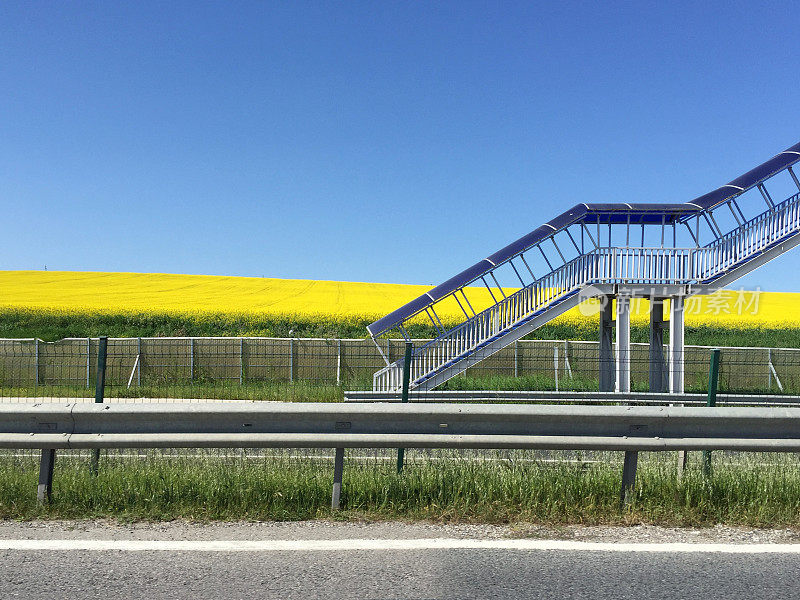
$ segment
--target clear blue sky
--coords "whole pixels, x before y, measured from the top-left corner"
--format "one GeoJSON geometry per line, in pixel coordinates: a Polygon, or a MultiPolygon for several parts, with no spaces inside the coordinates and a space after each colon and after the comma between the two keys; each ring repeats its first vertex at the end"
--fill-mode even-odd
{"type": "MultiPolygon", "coordinates": [[[[0,6],[0,161],[2,268],[191,273],[436,284],[578,202],[684,202],[720,185],[800,140],[800,18],[791,3],[620,3],[394,3],[380,2],[270,3],[141,2],[3,2],[0,6]]],[[[800,291],[798,251],[744,282],[770,290],[800,291]]]]}

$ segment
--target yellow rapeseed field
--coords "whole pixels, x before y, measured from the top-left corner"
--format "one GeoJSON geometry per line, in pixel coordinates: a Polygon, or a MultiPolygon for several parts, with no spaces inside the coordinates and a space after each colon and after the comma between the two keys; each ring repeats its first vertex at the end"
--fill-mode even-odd
{"type": "MultiPolygon", "coordinates": [[[[46,309],[50,311],[106,313],[213,313],[279,315],[292,315],[310,317],[375,319],[393,310],[430,289],[428,285],[389,284],[221,276],[87,272],[17,271],[0,271],[0,308],[46,309]]],[[[796,313],[800,294],[758,292],[731,290],[687,300],[687,323],[729,326],[800,326],[796,313]]],[[[486,288],[469,289],[468,296],[476,311],[487,306],[491,300],[486,288]]],[[[457,305],[453,302],[437,310],[443,320],[452,323],[463,317],[457,305]]],[[[588,319],[592,309],[573,309],[558,320],[565,322],[588,319]]],[[[633,305],[633,321],[647,320],[647,303],[643,301],[633,305]]]]}

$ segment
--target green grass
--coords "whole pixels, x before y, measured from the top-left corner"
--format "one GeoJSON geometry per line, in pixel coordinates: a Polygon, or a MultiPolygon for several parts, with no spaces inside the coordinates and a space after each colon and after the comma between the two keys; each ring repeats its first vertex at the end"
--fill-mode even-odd
{"type": "Polygon", "coordinates": [[[604,462],[589,464],[535,462],[529,452],[483,453],[502,458],[499,462],[468,460],[448,451],[434,453],[441,461],[414,460],[422,454],[411,449],[409,463],[401,475],[396,474],[392,453],[383,453],[387,459],[347,460],[344,475],[342,512],[332,513],[329,506],[333,467],[330,460],[294,457],[284,454],[246,458],[237,453],[227,458],[209,453],[203,458],[125,458],[103,458],[98,476],[93,476],[86,457],[57,458],[52,502],[42,508],[35,503],[37,459],[0,457],[0,519],[64,519],[109,518],[124,520],[300,520],[331,517],[344,520],[422,520],[442,522],[580,524],[618,524],[647,523],[678,526],[743,525],[763,527],[800,526],[800,467],[795,457],[758,455],[730,458],[715,453],[715,470],[710,480],[701,475],[698,452],[682,480],[676,477],[675,453],[642,454],[633,503],[623,512],[619,511],[620,457],[607,452],[604,462]]]}
{"type": "MultiPolygon", "coordinates": [[[[237,381],[213,380],[197,381],[191,384],[184,381],[149,383],[129,388],[117,385],[106,385],[105,398],[181,398],[235,400],[309,402],[339,402],[344,400],[344,391],[372,390],[372,378],[346,379],[340,386],[328,381],[251,381],[240,385],[237,381]]],[[[506,375],[493,375],[457,376],[438,387],[436,391],[552,391],[556,389],[554,376],[545,374],[524,374],[517,377],[506,375]]],[[[0,397],[81,398],[94,397],[94,381],[89,389],[83,385],[70,386],[40,385],[15,386],[0,385],[0,397]]],[[[559,391],[597,391],[599,384],[597,377],[575,375],[574,377],[560,376],[559,391]]],[[[749,388],[730,388],[723,377],[720,382],[719,393],[732,393],[751,394],[767,392],[760,378],[756,377],[749,388]]],[[[776,395],[800,395],[795,379],[787,379],[782,393],[774,384],[769,393],[776,395]]],[[[687,381],[686,393],[707,393],[707,378],[687,381]]],[[[639,378],[632,381],[632,391],[645,392],[650,391],[647,379],[639,378]]]]}
{"type": "MultiPolygon", "coordinates": [[[[214,336],[318,337],[329,338],[365,338],[369,319],[352,319],[305,320],[298,318],[224,314],[210,315],[129,314],[73,313],[59,311],[4,309],[0,311],[0,338],[25,338],[38,337],[49,342],[68,337],[96,337],[103,334],[112,337],[214,336]]],[[[731,328],[711,326],[687,326],[685,336],[688,345],[728,346],[800,347],[800,329],[740,328],[731,328]]],[[[580,324],[551,324],[543,326],[530,335],[529,339],[562,339],[594,341],[598,339],[598,326],[596,320],[590,319],[580,324]]],[[[412,325],[407,328],[413,338],[433,338],[436,334],[432,326],[412,325]]],[[[648,327],[633,325],[631,333],[632,342],[648,342],[648,327]]]]}

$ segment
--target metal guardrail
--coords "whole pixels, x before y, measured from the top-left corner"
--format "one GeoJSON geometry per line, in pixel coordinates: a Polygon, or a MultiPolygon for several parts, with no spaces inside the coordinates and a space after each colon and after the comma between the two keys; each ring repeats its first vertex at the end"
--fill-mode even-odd
{"type": "MultiPolygon", "coordinates": [[[[435,448],[604,450],[625,452],[680,450],[800,451],[800,408],[716,408],[621,406],[371,403],[273,403],[230,401],[204,404],[132,404],[46,403],[30,405],[0,405],[0,448],[42,449],[38,498],[43,501],[50,497],[56,449],[143,448],[233,448],[238,447],[335,448],[333,507],[338,508],[345,448],[435,448]]],[[[624,461],[622,501],[635,476],[636,461],[624,461]]]]}
{"type": "MultiPolygon", "coordinates": [[[[500,390],[465,391],[432,391],[419,393],[409,392],[408,401],[419,403],[458,403],[462,402],[479,403],[491,402],[540,403],[565,403],[602,404],[617,403],[651,405],[706,406],[707,394],[693,393],[676,394],[643,392],[548,391],[500,390]]],[[[800,407],[800,396],[782,395],[718,394],[716,403],[720,406],[800,407]]],[[[401,402],[401,392],[368,391],[344,391],[345,402],[401,402]]]]}

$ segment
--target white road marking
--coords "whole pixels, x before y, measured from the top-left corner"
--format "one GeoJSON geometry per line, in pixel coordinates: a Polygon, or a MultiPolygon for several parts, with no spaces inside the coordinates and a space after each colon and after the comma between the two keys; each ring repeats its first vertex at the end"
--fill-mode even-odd
{"type": "Polygon", "coordinates": [[[614,552],[680,553],[790,554],[800,554],[800,544],[734,544],[712,543],[621,543],[520,539],[477,539],[424,538],[420,539],[349,539],[327,540],[218,540],[198,541],[146,540],[46,539],[39,540],[21,539],[0,539],[0,550],[31,551],[107,551],[232,552],[362,551],[435,550],[455,550],[464,549],[487,550],[614,552]]]}

